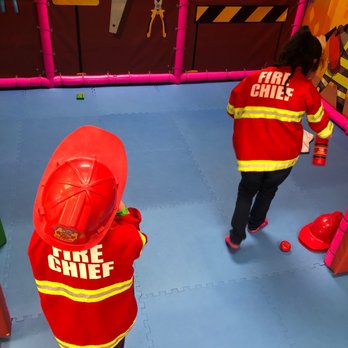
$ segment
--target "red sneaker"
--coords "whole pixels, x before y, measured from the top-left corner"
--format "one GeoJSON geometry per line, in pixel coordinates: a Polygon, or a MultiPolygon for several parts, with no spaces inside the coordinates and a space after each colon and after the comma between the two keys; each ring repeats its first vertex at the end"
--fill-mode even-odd
{"type": "Polygon", "coordinates": [[[252,233],[256,233],[257,232],[269,224],[268,223],[267,217],[261,225],[260,225],[255,229],[249,229],[248,227],[248,232],[252,233]]]}
{"type": "Polygon", "coordinates": [[[236,250],[240,248],[240,244],[236,244],[231,242],[230,237],[228,234],[225,238],[225,241],[227,245],[231,248],[236,250]]]}

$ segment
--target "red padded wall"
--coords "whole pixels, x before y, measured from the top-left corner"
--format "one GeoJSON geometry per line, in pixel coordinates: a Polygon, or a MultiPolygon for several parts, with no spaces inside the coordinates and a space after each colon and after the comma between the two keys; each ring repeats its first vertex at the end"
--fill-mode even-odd
{"type": "Polygon", "coordinates": [[[109,33],[109,28],[111,4],[111,0],[104,0],[99,2],[99,6],[58,6],[51,3],[49,7],[49,18],[53,30],[52,35],[53,49],[55,53],[55,63],[58,74],[71,75],[82,72],[91,75],[107,74],[148,73],[164,73],[172,70],[174,64],[176,32],[178,9],[175,1],[163,0],[164,17],[166,28],[166,37],[162,38],[162,28],[160,17],[156,16],[153,22],[151,37],[147,39],[147,32],[152,10],[154,6],[154,0],[128,0],[117,34],[109,33]]]}
{"type": "Polygon", "coordinates": [[[0,77],[3,78],[19,76],[20,77],[30,77],[34,76],[45,75],[41,50],[40,34],[38,28],[38,22],[35,3],[31,0],[17,0],[19,12],[15,14],[15,9],[11,0],[5,0],[5,12],[0,11],[0,77]]]}
{"type": "Polygon", "coordinates": [[[186,49],[184,65],[184,70],[213,71],[233,71],[258,69],[273,62],[280,48],[290,36],[297,9],[298,0],[287,1],[283,0],[277,1],[273,0],[267,1],[237,0],[190,0],[189,5],[188,26],[186,42],[186,49]],[[225,15],[232,22],[225,22],[217,17],[229,8],[226,7],[241,7],[234,17],[225,15]],[[196,20],[198,5],[207,7],[201,22],[196,20]],[[286,20],[282,22],[276,22],[277,14],[284,12],[286,7],[286,20]],[[265,5],[269,11],[269,17],[260,17],[259,12],[265,11],[265,5]],[[248,22],[254,18],[258,22],[248,22]],[[265,19],[269,22],[261,22],[265,19]]]}

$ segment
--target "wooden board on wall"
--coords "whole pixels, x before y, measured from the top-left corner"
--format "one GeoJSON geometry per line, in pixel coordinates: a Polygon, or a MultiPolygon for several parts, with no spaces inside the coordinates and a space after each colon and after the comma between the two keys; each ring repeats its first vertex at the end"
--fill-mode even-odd
{"type": "Polygon", "coordinates": [[[38,28],[38,23],[35,3],[33,1],[21,0],[16,0],[17,8],[11,0],[4,0],[5,10],[1,9],[0,14],[0,69],[0,78],[6,78],[18,76],[22,77],[45,76],[41,49],[40,34],[38,28]]]}
{"type": "Polygon", "coordinates": [[[233,71],[258,69],[274,61],[279,50],[289,38],[296,13],[298,1],[294,0],[286,1],[269,1],[265,5],[265,1],[229,0],[192,0],[189,4],[188,26],[185,57],[185,70],[212,71],[233,71]]]}

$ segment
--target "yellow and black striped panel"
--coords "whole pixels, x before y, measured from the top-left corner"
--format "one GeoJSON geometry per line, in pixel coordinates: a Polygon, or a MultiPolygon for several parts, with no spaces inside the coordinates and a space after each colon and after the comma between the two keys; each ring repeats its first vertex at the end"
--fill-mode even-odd
{"type": "Polygon", "coordinates": [[[200,6],[200,5],[196,7],[196,14],[195,23],[199,24],[202,23],[266,23],[285,22],[288,14],[288,6],[279,5],[271,6],[230,6],[220,5],[200,6]]]}

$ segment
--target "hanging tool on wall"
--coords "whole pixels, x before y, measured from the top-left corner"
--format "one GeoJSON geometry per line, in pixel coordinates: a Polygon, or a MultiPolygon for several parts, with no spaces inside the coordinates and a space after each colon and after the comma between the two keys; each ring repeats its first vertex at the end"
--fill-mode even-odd
{"type": "MultiPolygon", "coordinates": [[[[18,0],[12,0],[13,8],[14,8],[14,12],[17,14],[19,14],[19,7],[17,1],[18,0]]],[[[2,13],[5,13],[6,11],[6,9],[5,0],[0,0],[0,8],[2,13]]]]}
{"type": "Polygon", "coordinates": [[[109,28],[109,32],[115,34],[117,33],[121,19],[123,15],[127,0],[112,0],[111,3],[110,21],[109,28]]]}
{"type": "Polygon", "coordinates": [[[158,15],[160,18],[162,26],[162,37],[165,38],[166,36],[166,30],[164,18],[164,14],[165,10],[163,9],[162,8],[162,0],[154,0],[154,7],[151,11],[151,17],[150,22],[148,27],[147,38],[149,38],[151,37],[152,29],[152,25],[155,18],[158,15]]]}

